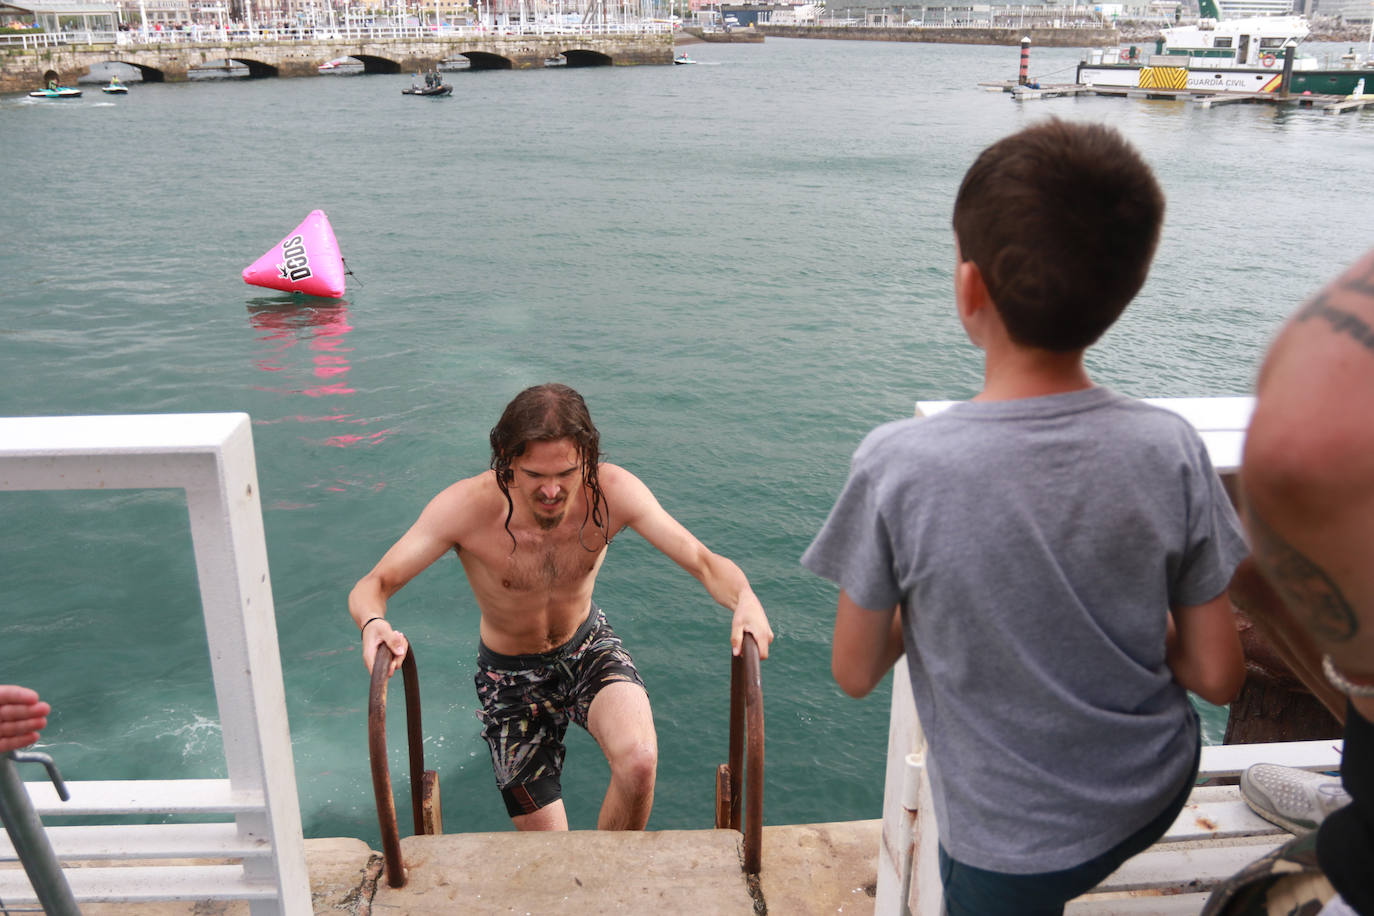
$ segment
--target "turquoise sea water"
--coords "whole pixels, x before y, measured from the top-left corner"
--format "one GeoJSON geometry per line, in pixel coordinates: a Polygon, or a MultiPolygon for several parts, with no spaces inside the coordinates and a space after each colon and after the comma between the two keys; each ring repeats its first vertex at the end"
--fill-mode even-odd
{"type": "MultiPolygon", "coordinates": [[[[761,46],[694,45],[698,66],[451,74],[453,99],[403,98],[409,75],[136,86],[128,97],[55,103],[0,98],[0,141],[7,177],[0,217],[0,416],[241,410],[252,415],[290,720],[306,835],[377,837],[365,745],[366,678],[345,594],[443,485],[486,467],[486,433],[509,398],[527,384],[560,379],[587,395],[608,459],[633,469],[688,528],[747,571],[779,634],[765,673],[768,823],[876,818],[880,808],[888,691],[850,701],[831,683],[827,658],[835,592],[796,564],[843,481],[850,451],[870,426],[911,413],[914,400],[974,394],[981,365],[952,315],[949,213],[958,178],[982,146],[1047,114],[1117,124],[1155,165],[1170,202],[1164,237],[1148,287],[1090,358],[1096,379],[1140,397],[1246,394],[1265,345],[1284,316],[1374,240],[1365,173],[1374,142],[1374,116],[1090,98],[1018,104],[975,84],[1015,76],[1018,48],[771,40],[761,46]],[[356,281],[343,302],[299,301],[243,285],[238,273],[316,207],[328,212],[356,281]]],[[[1,680],[35,686],[57,709],[43,741],[68,778],[215,776],[224,768],[182,498],[154,493],[0,493],[1,680]]],[[[662,752],[653,827],[706,827],[712,820],[713,767],[726,759],[729,619],[691,578],[632,535],[616,540],[596,594],[636,657],[651,689],[662,752]]],[[[430,765],[440,772],[448,831],[507,827],[472,711],[477,614],[456,561],[443,560],[393,600],[390,615],[417,645],[430,765]]],[[[564,782],[573,826],[592,827],[607,773],[593,741],[573,734],[564,782]]],[[[1034,49],[1032,75],[1067,79],[1078,50],[1034,49]]],[[[403,732],[393,727],[393,771],[403,784],[403,732]]],[[[1210,738],[1220,737],[1221,714],[1209,710],[1210,738]]]]}

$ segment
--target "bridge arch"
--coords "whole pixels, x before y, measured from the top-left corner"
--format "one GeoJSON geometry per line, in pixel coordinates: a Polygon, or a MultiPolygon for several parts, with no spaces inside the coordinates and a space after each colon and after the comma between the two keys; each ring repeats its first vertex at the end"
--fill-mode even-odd
{"type": "Polygon", "coordinates": [[[280,76],[280,72],[278,67],[250,58],[230,57],[226,59],[231,63],[241,64],[249,69],[248,78],[254,79],[280,76]]]}
{"type": "Polygon", "coordinates": [[[614,61],[608,54],[588,49],[566,49],[561,52],[566,60],[566,67],[589,67],[612,66],[614,61]]]}
{"type": "Polygon", "coordinates": [[[160,69],[131,60],[122,58],[111,57],[104,61],[94,61],[93,64],[105,63],[125,66],[137,71],[139,80],[145,83],[161,83],[167,81],[165,73],[160,69]]]}
{"type": "Polygon", "coordinates": [[[164,72],[156,68],[128,61],[117,61],[138,70],[141,81],[145,83],[160,83],[166,81],[166,76],[164,72]]]}
{"type": "Polygon", "coordinates": [[[494,53],[479,51],[461,51],[461,55],[469,60],[469,70],[506,70],[513,69],[513,63],[511,59],[494,53]]]}
{"type": "Polygon", "coordinates": [[[396,74],[402,71],[400,63],[390,59],[374,55],[360,54],[352,54],[352,58],[362,63],[366,74],[396,74]]]}

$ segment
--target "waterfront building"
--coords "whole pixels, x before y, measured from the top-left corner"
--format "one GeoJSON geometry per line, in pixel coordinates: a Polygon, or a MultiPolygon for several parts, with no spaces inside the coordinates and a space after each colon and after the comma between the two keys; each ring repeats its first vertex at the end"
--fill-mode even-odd
{"type": "Polygon", "coordinates": [[[1229,19],[1244,18],[1258,16],[1272,16],[1289,15],[1302,10],[1295,8],[1294,0],[1219,0],[1219,7],[1223,18],[1229,19]]]}
{"type": "Polygon", "coordinates": [[[112,32],[116,30],[118,21],[118,10],[116,4],[94,0],[0,0],[0,29],[19,22],[27,26],[35,25],[45,32],[112,32]]]}
{"type": "Polygon", "coordinates": [[[724,16],[734,16],[739,26],[813,24],[879,27],[917,26],[944,28],[963,26],[1029,26],[1084,21],[1099,22],[1103,17],[1101,6],[1079,0],[1031,2],[1015,2],[1011,0],[928,5],[919,3],[899,4],[868,2],[861,0],[832,0],[829,4],[818,2],[785,3],[765,2],[721,3],[719,9],[724,16]]]}
{"type": "Polygon", "coordinates": [[[1342,23],[1355,24],[1370,24],[1374,17],[1374,3],[1369,0],[1313,0],[1313,14],[1342,23]]]}
{"type": "Polygon", "coordinates": [[[116,5],[120,12],[120,22],[127,28],[160,32],[169,32],[184,24],[188,24],[198,21],[195,17],[189,0],[117,0],[116,5]]]}
{"type": "MultiPolygon", "coordinates": [[[[1193,21],[1199,14],[1197,0],[953,0],[903,4],[889,0],[795,0],[776,2],[689,0],[691,10],[700,10],[701,17],[732,16],[740,26],[822,24],[829,26],[890,27],[901,25],[947,28],[963,26],[1008,26],[1113,22],[1156,23],[1160,26],[1193,21]]],[[[1374,16],[1374,0],[1216,0],[1223,19],[1263,16],[1302,15],[1336,24],[1368,24],[1374,16]]]]}

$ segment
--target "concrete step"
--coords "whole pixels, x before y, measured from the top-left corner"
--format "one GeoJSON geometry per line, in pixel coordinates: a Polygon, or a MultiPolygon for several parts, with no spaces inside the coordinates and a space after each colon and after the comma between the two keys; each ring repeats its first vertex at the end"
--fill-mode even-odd
{"type": "Polygon", "coordinates": [[[741,869],[742,837],[728,830],[540,833],[507,832],[403,838],[402,855],[409,870],[405,888],[392,888],[380,877],[373,903],[375,912],[419,914],[552,913],[568,914],[639,913],[745,916],[766,910],[773,913],[872,913],[880,821],[768,827],[763,830],[763,871],[757,889],[751,889],[741,869]]]}
{"type": "MultiPolygon", "coordinates": [[[[872,916],[881,820],[864,821],[764,827],[761,882],[752,892],[741,869],[742,837],[735,832],[717,830],[534,834],[511,831],[403,838],[402,853],[409,872],[405,888],[391,888],[382,874],[382,855],[355,838],[305,840],[314,913],[400,916],[558,913],[562,916],[600,916],[607,913],[708,916],[757,914],[756,897],[774,914],[851,914],[872,916]]],[[[249,916],[246,901],[183,901],[134,904],[83,904],[83,916],[249,916]]]]}
{"type": "Polygon", "coordinates": [[[400,843],[409,878],[404,888],[391,888],[383,874],[373,901],[374,911],[414,914],[557,913],[691,913],[706,916],[753,913],[753,904],[741,868],[740,835],[732,830],[655,831],[634,835],[615,832],[525,833],[510,832],[407,837],[400,843]]]}

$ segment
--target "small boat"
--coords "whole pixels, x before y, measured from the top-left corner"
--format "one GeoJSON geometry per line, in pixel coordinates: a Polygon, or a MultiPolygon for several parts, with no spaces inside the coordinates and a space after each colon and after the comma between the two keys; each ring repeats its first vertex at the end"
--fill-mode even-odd
{"type": "Polygon", "coordinates": [[[82,90],[72,87],[62,87],[54,84],[45,89],[30,91],[29,96],[35,98],[51,98],[55,99],[70,98],[76,98],[82,96],[82,90]]]}
{"type": "Polygon", "coordinates": [[[685,52],[683,52],[673,59],[674,65],[683,65],[696,64],[697,62],[689,57],[685,52]]]}
{"type": "Polygon", "coordinates": [[[335,70],[346,69],[356,69],[357,60],[349,56],[345,56],[329,60],[318,66],[317,71],[323,73],[327,73],[335,70]]]}
{"type": "Polygon", "coordinates": [[[436,86],[416,87],[407,88],[402,90],[402,94],[409,95],[438,97],[452,94],[452,85],[443,83],[436,86]]]}
{"type": "Polygon", "coordinates": [[[108,94],[126,94],[129,92],[128,87],[121,83],[118,77],[112,77],[110,81],[106,86],[102,87],[102,92],[108,94]]]}
{"type": "Polygon", "coordinates": [[[452,85],[443,82],[434,70],[424,74],[422,86],[418,73],[411,87],[402,90],[402,94],[409,95],[437,97],[446,96],[452,94],[452,85]]]}

